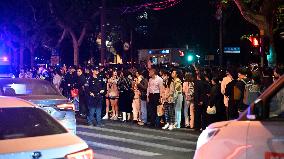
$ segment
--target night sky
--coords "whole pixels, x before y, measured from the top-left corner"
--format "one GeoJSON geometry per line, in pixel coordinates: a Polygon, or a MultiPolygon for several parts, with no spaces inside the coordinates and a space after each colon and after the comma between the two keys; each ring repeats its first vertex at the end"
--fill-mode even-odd
{"type": "MultiPolygon", "coordinates": [[[[203,50],[209,53],[217,50],[218,46],[219,32],[219,24],[215,16],[216,9],[214,3],[209,0],[184,0],[179,4],[171,8],[160,11],[146,11],[148,15],[152,22],[151,28],[149,30],[149,35],[145,37],[137,35],[138,37],[135,38],[139,44],[135,44],[139,48],[156,48],[179,47],[185,47],[186,44],[192,47],[199,46],[203,50]]],[[[246,34],[257,33],[257,28],[245,21],[234,4],[233,4],[225,11],[224,32],[224,45],[233,46],[240,46],[240,37],[246,34]]],[[[127,16],[132,16],[140,13],[135,13],[134,14],[130,14],[127,16]]],[[[124,5],[128,5],[125,2],[124,5]]],[[[141,3],[144,1],[140,1],[141,3]]]]}

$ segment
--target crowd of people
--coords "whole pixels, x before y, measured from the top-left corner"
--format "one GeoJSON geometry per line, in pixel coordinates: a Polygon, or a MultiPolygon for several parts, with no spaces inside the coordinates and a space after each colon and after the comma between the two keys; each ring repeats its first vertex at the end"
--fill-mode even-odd
{"type": "Polygon", "coordinates": [[[235,119],[239,118],[239,113],[246,109],[250,103],[254,101],[265,89],[282,75],[284,70],[279,67],[274,68],[261,68],[255,65],[251,65],[247,67],[229,67],[225,69],[218,67],[203,67],[192,65],[185,68],[171,66],[129,67],[121,65],[120,68],[112,67],[93,66],[81,67],[68,67],[64,66],[56,68],[52,67],[48,68],[40,67],[37,69],[20,70],[19,78],[35,78],[47,80],[53,83],[56,89],[69,99],[78,104],[78,116],[85,118],[88,124],[94,126],[103,126],[103,120],[119,120],[123,122],[132,122],[141,126],[145,125],[151,127],[171,130],[186,127],[198,131],[203,130],[210,124],[214,122],[235,119]]]}

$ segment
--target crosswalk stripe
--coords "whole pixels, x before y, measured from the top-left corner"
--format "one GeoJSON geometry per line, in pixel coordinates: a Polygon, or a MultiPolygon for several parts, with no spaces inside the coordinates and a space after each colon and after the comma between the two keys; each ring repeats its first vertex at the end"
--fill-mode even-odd
{"type": "Polygon", "coordinates": [[[127,148],[119,146],[110,145],[96,142],[85,140],[86,141],[88,145],[97,147],[106,149],[111,150],[123,152],[136,155],[145,156],[149,157],[162,155],[163,154],[156,153],[145,151],[135,149],[127,148]]]}
{"type": "Polygon", "coordinates": [[[158,136],[146,134],[137,133],[133,132],[124,131],[107,128],[96,127],[92,127],[83,125],[77,125],[78,128],[84,128],[96,130],[102,131],[115,133],[127,135],[131,135],[133,136],[147,138],[159,140],[163,140],[175,142],[186,144],[188,144],[195,145],[196,143],[197,142],[191,141],[183,140],[171,138],[166,137],[162,136],[158,136]]]}
{"type": "Polygon", "coordinates": [[[77,131],[77,134],[92,137],[105,139],[112,140],[116,141],[129,143],[138,145],[152,147],[167,150],[179,152],[194,152],[194,150],[190,149],[189,149],[178,147],[171,146],[159,144],[149,142],[141,141],[130,139],[123,138],[121,137],[117,137],[106,135],[90,133],[87,132],[77,131]]]}
{"type": "MultiPolygon", "coordinates": [[[[177,131],[171,131],[163,130],[151,129],[143,127],[132,126],[130,127],[129,125],[110,123],[106,123],[106,125],[120,127],[135,129],[140,130],[152,132],[168,133],[170,132],[172,133],[179,134],[184,136],[185,134],[177,131]]],[[[192,134],[191,133],[190,134],[191,130],[186,130],[188,133],[187,132],[186,136],[193,137],[194,137],[198,138],[199,136],[200,135],[192,134]]],[[[186,129],[184,128],[179,128],[182,129],[186,129]]]]}
{"type": "Polygon", "coordinates": [[[101,154],[95,152],[94,157],[95,155],[95,159],[122,159],[120,158],[119,158],[107,155],[101,154]]]}

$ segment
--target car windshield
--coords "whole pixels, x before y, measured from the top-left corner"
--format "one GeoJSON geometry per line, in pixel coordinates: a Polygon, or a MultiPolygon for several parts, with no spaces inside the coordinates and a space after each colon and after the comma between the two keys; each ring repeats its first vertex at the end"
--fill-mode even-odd
{"type": "Polygon", "coordinates": [[[32,137],[50,135],[66,133],[67,131],[58,123],[50,116],[45,112],[42,110],[38,108],[28,108],[20,107],[18,108],[0,108],[0,140],[13,139],[19,138],[32,137]]]}
{"type": "Polygon", "coordinates": [[[30,82],[26,81],[1,81],[0,88],[0,95],[7,96],[12,96],[31,95],[60,95],[60,94],[51,84],[47,82],[29,81],[30,82]]]}

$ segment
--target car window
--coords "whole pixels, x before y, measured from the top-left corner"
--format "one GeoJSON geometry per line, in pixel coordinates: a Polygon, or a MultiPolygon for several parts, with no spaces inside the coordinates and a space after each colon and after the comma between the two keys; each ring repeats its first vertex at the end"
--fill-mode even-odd
{"type": "Polygon", "coordinates": [[[15,82],[7,83],[8,82],[1,84],[1,90],[0,92],[5,96],[11,96],[30,95],[59,95],[59,91],[58,93],[55,88],[49,83],[29,82],[15,82]]]}
{"type": "Polygon", "coordinates": [[[280,91],[279,91],[270,99],[269,104],[269,109],[270,109],[269,113],[269,117],[272,118],[283,118],[284,120],[284,88],[281,88],[280,91]]]}
{"type": "Polygon", "coordinates": [[[19,138],[32,137],[49,135],[65,133],[68,132],[58,123],[50,116],[45,112],[42,110],[38,108],[26,108],[20,107],[22,108],[0,108],[0,140],[12,139],[19,138]]]}

